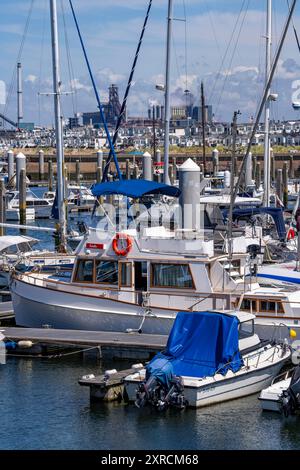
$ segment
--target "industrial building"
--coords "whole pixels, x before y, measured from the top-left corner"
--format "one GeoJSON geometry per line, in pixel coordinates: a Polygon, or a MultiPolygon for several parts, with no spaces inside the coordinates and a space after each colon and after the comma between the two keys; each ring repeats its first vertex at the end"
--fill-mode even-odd
{"type": "MultiPolygon", "coordinates": [[[[115,126],[119,116],[121,110],[121,106],[119,98],[118,87],[113,84],[109,88],[109,101],[102,104],[102,108],[107,124],[112,125],[110,126],[115,126]]],[[[83,125],[91,125],[95,127],[95,128],[99,128],[103,126],[99,110],[98,112],[83,112],[83,125]]],[[[126,120],[126,112],[125,110],[123,121],[126,120]]]]}

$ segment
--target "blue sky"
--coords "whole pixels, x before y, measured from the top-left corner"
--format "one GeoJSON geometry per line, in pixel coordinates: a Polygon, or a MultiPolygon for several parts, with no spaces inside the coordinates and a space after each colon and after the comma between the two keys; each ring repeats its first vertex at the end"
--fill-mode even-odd
{"type": "MultiPolygon", "coordinates": [[[[186,32],[184,22],[175,21],[174,26],[172,60],[172,104],[184,103],[183,91],[186,87],[191,91],[194,102],[198,105],[200,80],[204,80],[207,98],[213,106],[216,120],[231,119],[234,110],[238,108],[242,111],[242,120],[247,121],[255,112],[263,84],[265,16],[266,0],[174,0],[176,18],[183,18],[186,10],[186,32]],[[233,39],[225,55],[233,31],[233,39]]],[[[105,100],[108,85],[114,81],[119,85],[121,97],[124,91],[147,6],[149,0],[73,0],[101,95],[105,100]]],[[[45,97],[38,98],[38,92],[51,91],[51,63],[49,13],[49,0],[35,0],[31,19],[21,58],[24,70],[24,119],[47,124],[52,123],[52,99],[45,97]]],[[[165,48],[167,0],[153,0],[153,6],[129,102],[129,114],[134,115],[145,114],[149,103],[162,102],[162,96],[155,89],[155,83],[163,83],[165,48]]],[[[60,20],[62,80],[66,91],[72,87],[76,89],[76,100],[64,98],[64,115],[69,116],[75,111],[96,110],[96,104],[86,70],[67,0],[57,0],[60,20]],[[65,34],[61,3],[63,4],[73,72],[69,76],[65,40],[65,34]]],[[[5,81],[9,89],[31,0],[1,0],[0,35],[1,46],[0,65],[0,79],[5,81]]],[[[297,49],[293,35],[289,33],[283,52],[273,88],[280,96],[277,104],[273,106],[272,114],[275,119],[296,118],[291,106],[292,94],[297,88],[296,80],[300,79],[300,54],[297,49]]],[[[273,31],[275,49],[287,10],[286,0],[273,0],[274,20],[273,31]]],[[[15,117],[15,93],[13,92],[6,111],[11,117],[15,117]]],[[[299,5],[294,19],[295,25],[299,24],[299,5]]]]}

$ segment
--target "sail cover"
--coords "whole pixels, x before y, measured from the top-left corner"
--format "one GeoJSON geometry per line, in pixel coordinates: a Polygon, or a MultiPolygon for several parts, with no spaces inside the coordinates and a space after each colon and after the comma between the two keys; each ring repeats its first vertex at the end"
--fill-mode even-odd
{"type": "MultiPolygon", "coordinates": [[[[229,369],[235,372],[239,370],[243,364],[238,345],[238,329],[239,321],[237,316],[214,312],[179,312],[177,316],[169,336],[166,349],[163,353],[159,353],[147,366],[147,373],[153,373],[156,369],[158,374],[160,364],[164,363],[164,369],[167,370],[166,363],[161,359],[167,359],[170,363],[173,374],[180,376],[198,377],[200,378],[214,375],[217,371],[225,375],[229,369]]],[[[168,377],[165,382],[169,382],[168,377]]],[[[162,377],[159,381],[163,382],[162,377]]]]}
{"type": "Polygon", "coordinates": [[[174,197],[179,197],[181,191],[176,187],[157,182],[139,179],[140,180],[121,180],[96,184],[92,186],[91,190],[93,195],[97,197],[104,195],[119,194],[129,197],[134,198],[140,198],[145,195],[160,194],[169,196],[174,197]]]}

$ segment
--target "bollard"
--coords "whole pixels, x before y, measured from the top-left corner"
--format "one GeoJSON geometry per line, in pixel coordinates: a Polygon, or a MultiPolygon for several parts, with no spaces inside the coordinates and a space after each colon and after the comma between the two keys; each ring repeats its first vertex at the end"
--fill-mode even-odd
{"type": "Polygon", "coordinates": [[[143,167],[143,179],[146,180],[152,181],[153,177],[152,164],[152,158],[150,153],[146,152],[143,155],[142,161],[143,167]]]}
{"type": "Polygon", "coordinates": [[[294,172],[293,161],[293,157],[291,154],[289,157],[289,179],[294,179],[294,172]]]}
{"type": "Polygon", "coordinates": [[[80,184],[80,161],[78,160],[76,160],[76,182],[79,186],[80,184]]]}
{"type": "Polygon", "coordinates": [[[45,168],[44,159],[44,152],[43,150],[39,150],[39,154],[38,152],[39,158],[39,181],[44,181],[45,168]]]}
{"type": "Polygon", "coordinates": [[[26,174],[26,158],[24,154],[20,152],[16,157],[16,187],[17,191],[19,191],[20,181],[20,173],[23,168],[25,171],[25,176],[26,174]]]}
{"type": "Polygon", "coordinates": [[[53,191],[53,164],[52,160],[49,160],[48,163],[48,187],[49,191],[53,191]]]}
{"type": "MultiPolygon", "coordinates": [[[[1,179],[0,182],[0,221],[1,223],[5,223],[6,221],[6,208],[5,189],[5,185],[4,180],[1,179]]],[[[0,227],[0,236],[6,235],[5,234],[5,229],[4,227],[0,227]]]]}
{"type": "Polygon", "coordinates": [[[282,169],[278,169],[276,173],[277,173],[276,182],[276,192],[279,199],[283,202],[283,174],[282,169]]]}
{"type": "Polygon", "coordinates": [[[255,181],[256,189],[259,190],[261,186],[261,167],[260,169],[261,165],[260,162],[257,162],[256,166],[256,170],[255,181]]]}
{"type": "Polygon", "coordinates": [[[8,182],[10,182],[13,177],[15,173],[14,168],[14,154],[12,150],[10,150],[7,152],[8,166],[8,182]]]}
{"type": "Polygon", "coordinates": [[[254,155],[253,154],[252,161],[252,180],[255,180],[256,170],[257,161],[257,157],[254,155]]]}
{"type": "Polygon", "coordinates": [[[125,176],[128,181],[131,177],[130,170],[130,160],[128,159],[126,159],[126,165],[125,176]]]}
{"type": "MultiPolygon", "coordinates": [[[[26,173],[25,169],[21,169],[20,171],[19,182],[19,207],[20,221],[20,225],[26,225],[26,173]]],[[[21,233],[25,233],[26,231],[27,230],[21,229],[21,233]]]]}
{"type": "Polygon", "coordinates": [[[96,175],[96,179],[97,183],[101,183],[102,179],[102,167],[98,166],[100,167],[97,167],[96,175]]]}
{"type": "Polygon", "coordinates": [[[200,167],[190,158],[179,167],[179,187],[181,191],[179,202],[182,213],[182,228],[190,230],[200,229],[200,180],[200,167]]]}
{"type": "Polygon", "coordinates": [[[288,204],[288,166],[287,162],[284,163],[283,174],[283,203],[285,208],[287,208],[288,204]]]}

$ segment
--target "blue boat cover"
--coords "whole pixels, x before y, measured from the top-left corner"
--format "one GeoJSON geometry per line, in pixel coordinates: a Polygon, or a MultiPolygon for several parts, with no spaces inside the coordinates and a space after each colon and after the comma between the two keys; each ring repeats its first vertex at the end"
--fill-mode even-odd
{"type": "Polygon", "coordinates": [[[168,185],[151,181],[139,179],[137,180],[123,180],[125,179],[111,182],[99,183],[92,186],[92,192],[95,197],[98,197],[103,195],[120,194],[128,197],[135,198],[139,198],[145,195],[152,194],[161,194],[174,197],[179,197],[181,192],[178,188],[168,185]]]}
{"type": "Polygon", "coordinates": [[[154,372],[162,383],[168,384],[171,371],[177,376],[203,377],[212,376],[217,372],[225,375],[229,369],[235,372],[239,370],[243,364],[243,361],[239,351],[238,340],[238,329],[239,321],[236,316],[213,312],[179,312],[177,316],[169,336],[167,346],[165,351],[156,355],[152,361],[147,365],[147,375],[154,372]],[[168,369],[166,362],[168,360],[172,366],[172,369],[168,369]],[[166,378],[162,377],[164,374],[166,370],[166,378]]]}

